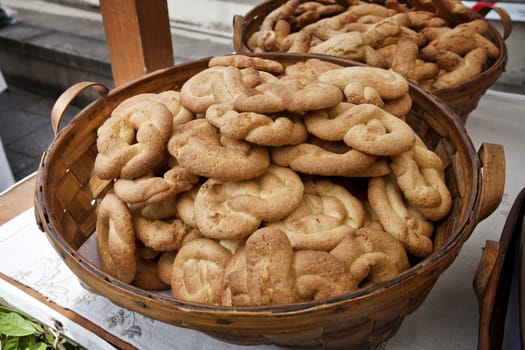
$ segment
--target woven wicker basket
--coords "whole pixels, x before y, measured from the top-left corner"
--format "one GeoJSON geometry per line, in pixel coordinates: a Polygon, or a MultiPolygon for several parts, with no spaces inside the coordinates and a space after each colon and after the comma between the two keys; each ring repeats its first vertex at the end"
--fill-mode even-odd
{"type": "MultiPolygon", "coordinates": [[[[455,259],[463,244],[478,223],[496,208],[503,194],[504,165],[503,147],[486,143],[476,152],[460,120],[441,102],[415,85],[410,85],[410,93],[414,101],[412,110],[407,117],[408,122],[434,151],[441,156],[446,167],[446,182],[453,196],[453,208],[449,217],[437,226],[435,237],[436,252],[392,280],[331,299],[308,303],[262,307],[240,308],[218,307],[194,304],[153,293],[121,282],[109,276],[81,256],[76,250],[94,233],[96,219],[94,202],[108,191],[112,183],[91,177],[96,151],[96,131],[109,115],[111,110],[126,98],[139,93],[160,91],[177,88],[188,78],[207,67],[208,58],[155,72],[143,78],[104,94],[104,89],[93,83],[83,83],[72,86],[58,99],[52,112],[52,123],[57,131],[64,110],[73,98],[89,86],[96,86],[103,95],[77,114],[73,121],[63,128],[43,156],[38,172],[35,196],[35,213],[40,226],[64,261],[83,283],[121,306],[159,320],[175,325],[199,330],[224,341],[241,344],[275,344],[291,346],[356,349],[373,348],[394,335],[405,317],[421,305],[439,277],[455,259]]],[[[286,65],[306,59],[305,55],[274,53],[257,56],[275,59],[286,65]]],[[[347,60],[311,55],[347,66],[353,64],[347,60]]]]}
{"type": "MultiPolygon", "coordinates": [[[[485,7],[480,12],[480,18],[491,10],[495,11],[500,15],[504,31],[503,38],[499,33],[489,22],[489,31],[486,36],[497,45],[500,51],[500,56],[495,60],[488,60],[487,67],[481,74],[457,87],[453,88],[440,89],[431,91],[433,94],[441,99],[456,113],[463,123],[465,123],[470,113],[476,108],[481,97],[485,94],[486,90],[492,86],[504,71],[506,66],[508,57],[506,45],[504,40],[510,35],[512,28],[511,18],[505,10],[497,7],[485,7]]],[[[236,53],[249,53],[251,51],[246,44],[251,35],[259,29],[261,24],[269,13],[287,1],[288,0],[268,0],[256,6],[243,16],[239,15],[233,17],[233,46],[236,53]]],[[[377,3],[381,3],[381,1],[367,0],[370,2],[377,3]]]]}

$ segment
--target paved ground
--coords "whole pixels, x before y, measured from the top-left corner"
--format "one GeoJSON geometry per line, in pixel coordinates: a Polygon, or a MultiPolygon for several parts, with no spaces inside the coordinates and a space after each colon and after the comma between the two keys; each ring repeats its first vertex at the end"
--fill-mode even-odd
{"type": "MultiPolygon", "coordinates": [[[[7,158],[10,164],[13,175],[16,181],[36,171],[42,152],[52,143],[54,136],[49,119],[49,113],[54,103],[55,99],[22,89],[10,85],[8,89],[0,94],[0,137],[3,143],[7,158]]],[[[65,121],[78,112],[79,108],[72,106],[66,113],[65,121]]]]}
{"type": "MultiPolygon", "coordinates": [[[[64,90],[75,82],[88,80],[100,82],[111,88],[112,84],[108,54],[101,22],[97,18],[98,14],[74,9],[62,12],[60,5],[33,0],[23,2],[7,1],[7,4],[18,11],[18,23],[0,28],[0,69],[8,83],[8,89],[0,94],[0,135],[14,178],[18,180],[36,171],[42,154],[52,142],[54,137],[49,118],[51,109],[56,99],[64,90]]],[[[174,58],[176,64],[216,54],[224,54],[232,52],[232,45],[223,38],[219,40],[212,40],[206,35],[177,31],[173,36],[174,58]]],[[[71,106],[66,113],[65,122],[80,111],[79,107],[71,106]]]]}

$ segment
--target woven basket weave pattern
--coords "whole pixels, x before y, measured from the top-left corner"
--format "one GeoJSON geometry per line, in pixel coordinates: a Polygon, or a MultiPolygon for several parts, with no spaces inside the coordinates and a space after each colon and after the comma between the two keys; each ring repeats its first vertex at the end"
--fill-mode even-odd
{"type": "MultiPolygon", "coordinates": [[[[57,251],[80,280],[98,293],[106,296],[119,305],[171,324],[198,329],[225,341],[242,344],[255,344],[272,343],[283,345],[307,347],[353,348],[360,349],[377,347],[380,343],[392,337],[401,325],[403,319],[421,305],[439,277],[454,260],[476,224],[472,216],[476,209],[480,167],[479,160],[461,123],[446,106],[416,86],[411,85],[410,92],[415,105],[406,120],[425,141],[444,160],[446,181],[452,194],[454,203],[451,216],[437,227],[435,237],[436,253],[390,281],[326,301],[271,307],[235,309],[191,304],[154,294],[120,282],[105,274],[75,252],[94,231],[96,220],[94,202],[110,189],[112,183],[94,178],[92,172],[96,151],[96,131],[114,107],[126,98],[142,92],[158,92],[180,86],[186,79],[207,66],[207,60],[200,60],[157,72],[129,85],[114,90],[94,102],[79,113],[74,120],[61,131],[46,153],[39,174],[35,210],[44,230],[57,251]]],[[[306,56],[274,53],[260,56],[279,60],[284,64],[301,61],[306,56]]],[[[331,61],[345,65],[357,64],[331,57],[331,61]]]]}

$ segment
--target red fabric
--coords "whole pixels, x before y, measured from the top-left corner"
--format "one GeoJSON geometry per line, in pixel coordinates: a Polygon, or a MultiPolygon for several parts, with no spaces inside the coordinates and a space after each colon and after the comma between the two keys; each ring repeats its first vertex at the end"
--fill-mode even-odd
{"type": "Polygon", "coordinates": [[[495,2],[478,2],[474,4],[473,9],[477,12],[483,8],[486,7],[492,7],[497,3],[495,2]]]}

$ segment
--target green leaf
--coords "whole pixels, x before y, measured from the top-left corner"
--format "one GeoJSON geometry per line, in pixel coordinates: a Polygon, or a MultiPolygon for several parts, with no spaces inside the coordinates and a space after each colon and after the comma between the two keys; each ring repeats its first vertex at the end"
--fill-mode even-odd
{"type": "Polygon", "coordinates": [[[42,342],[38,342],[26,348],[26,350],[46,350],[48,347],[48,345],[42,342]]]}
{"type": "Polygon", "coordinates": [[[16,313],[12,312],[0,316],[0,333],[5,334],[11,336],[24,336],[32,334],[38,331],[36,329],[33,323],[16,313]]]}
{"type": "Polygon", "coordinates": [[[19,338],[15,337],[9,337],[2,343],[2,347],[1,350],[17,350],[19,345],[19,338]]]}

